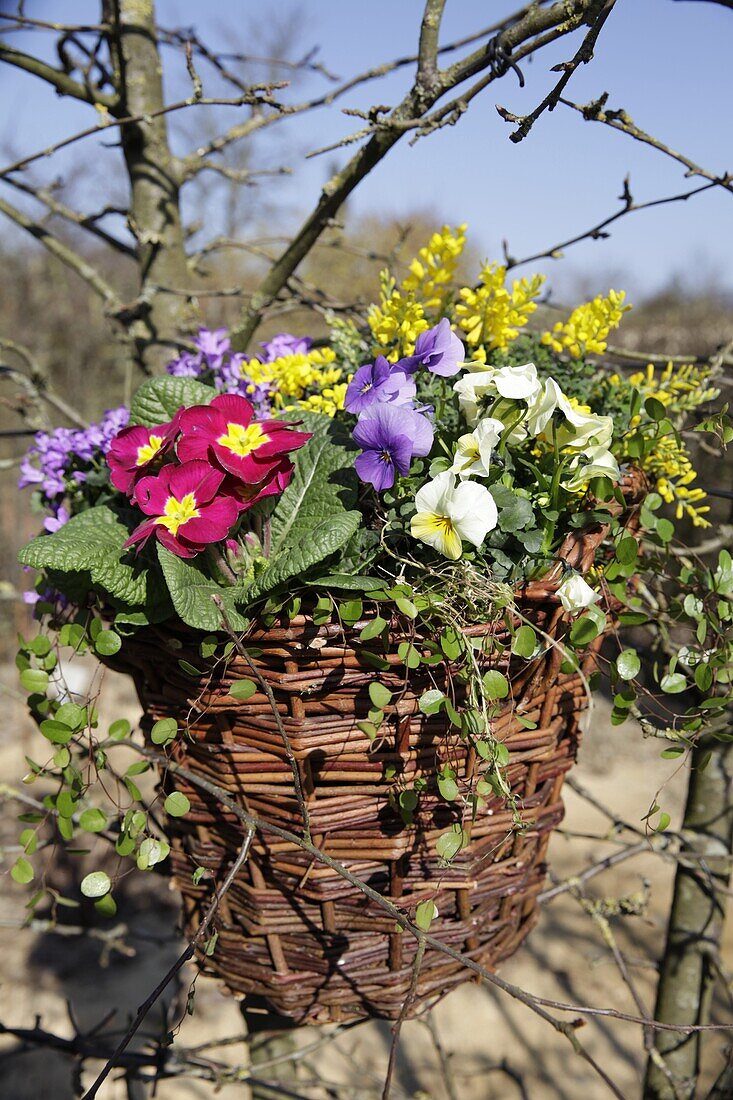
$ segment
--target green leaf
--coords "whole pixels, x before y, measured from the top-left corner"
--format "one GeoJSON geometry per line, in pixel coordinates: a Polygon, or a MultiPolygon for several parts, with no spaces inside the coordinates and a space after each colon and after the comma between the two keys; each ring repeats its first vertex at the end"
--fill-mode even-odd
{"type": "Polygon", "coordinates": [[[526,658],[530,658],[533,654],[537,645],[537,637],[533,628],[530,625],[526,624],[519,627],[512,640],[511,649],[514,654],[526,658]]]}
{"type": "Polygon", "coordinates": [[[151,729],[150,737],[153,743],[159,745],[165,745],[171,742],[176,736],[178,729],[176,720],[172,718],[165,718],[155,722],[151,729]]]}
{"type": "Polygon", "coordinates": [[[130,734],[131,730],[130,722],[126,719],[122,718],[112,722],[109,728],[108,733],[109,738],[116,741],[124,739],[130,734]]]}
{"type": "Polygon", "coordinates": [[[464,644],[462,636],[452,627],[447,627],[442,633],[440,637],[440,645],[445,657],[449,660],[453,661],[458,659],[464,650],[464,644]]]}
{"type": "Polygon", "coordinates": [[[175,817],[179,817],[188,813],[191,807],[189,799],[182,792],[176,791],[168,795],[164,802],[164,808],[169,815],[175,817]]]}
{"type": "Polygon", "coordinates": [[[628,649],[620,653],[616,661],[616,667],[620,678],[624,680],[633,680],[639,673],[641,666],[640,660],[638,655],[634,649],[628,649]]]}
{"type": "Polygon", "coordinates": [[[157,548],[158,557],[173,605],[180,618],[188,625],[196,629],[209,632],[221,629],[222,622],[219,610],[212,600],[214,594],[221,599],[231,626],[236,632],[246,629],[248,622],[235,606],[235,601],[244,599],[247,586],[245,582],[229,587],[220,585],[208,575],[202,562],[196,559],[191,560],[180,558],[159,544],[157,548]]]}
{"type": "Polygon", "coordinates": [[[415,619],[417,615],[418,610],[414,603],[405,597],[398,597],[395,602],[398,609],[410,619],[415,619]]]}
{"type": "Polygon", "coordinates": [[[229,689],[229,695],[237,700],[244,701],[248,699],[256,693],[258,689],[257,684],[253,681],[249,679],[245,679],[234,682],[229,689]]]}
{"type": "Polygon", "coordinates": [[[658,422],[664,419],[666,415],[666,409],[664,404],[657,398],[649,395],[644,402],[644,408],[648,415],[653,421],[658,422]]]}
{"type": "Polygon", "coordinates": [[[95,871],[85,876],[81,883],[81,893],[85,896],[91,898],[99,898],[107,894],[111,888],[111,882],[109,877],[104,871],[95,871]]]}
{"type": "Polygon", "coordinates": [[[294,578],[299,578],[310,568],[346,545],[363,522],[362,514],[356,511],[342,512],[316,523],[304,530],[301,524],[293,524],[294,541],[271,557],[270,564],[245,591],[243,596],[237,593],[237,603],[241,604],[258,598],[294,578]]]}
{"type": "Polygon", "coordinates": [[[376,637],[380,636],[387,626],[386,620],[380,616],[377,616],[368,623],[360,632],[359,637],[361,641],[366,641],[371,640],[376,637]]]}
{"type": "Polygon", "coordinates": [[[439,711],[445,700],[445,696],[443,692],[438,689],[431,689],[424,692],[419,701],[419,708],[422,713],[426,715],[432,715],[439,711]]]}
{"type": "Polygon", "coordinates": [[[389,704],[392,698],[392,693],[385,686],[377,681],[370,683],[368,691],[371,702],[377,708],[382,709],[389,704]]]}
{"type": "Polygon", "coordinates": [[[20,682],[25,691],[31,694],[45,694],[49,683],[49,676],[45,671],[37,669],[29,668],[20,673],[20,682]]]}
{"type": "Polygon", "coordinates": [[[348,591],[372,592],[381,590],[384,586],[384,582],[378,578],[365,575],[330,574],[306,580],[306,584],[312,587],[322,587],[328,590],[337,589],[348,591]]]}
{"type": "Polygon", "coordinates": [[[616,548],[616,560],[623,565],[629,565],[634,563],[638,556],[638,544],[636,539],[630,536],[626,536],[620,540],[616,548]]]}
{"type": "Polygon", "coordinates": [[[22,885],[26,885],[32,881],[34,877],[34,873],[32,865],[29,860],[23,857],[19,857],[15,862],[11,868],[10,874],[14,881],[22,885]]]}
{"type": "Polygon", "coordinates": [[[495,701],[506,698],[509,693],[509,684],[505,676],[500,672],[496,670],[490,670],[483,675],[483,686],[486,697],[489,701],[495,701]]]}
{"type": "Polygon", "coordinates": [[[461,849],[464,845],[467,839],[465,832],[460,825],[454,825],[450,830],[441,834],[438,838],[436,844],[436,850],[439,857],[446,862],[450,861],[461,849]]]}
{"type": "Polygon", "coordinates": [[[130,424],[138,424],[150,427],[169,422],[181,406],[206,405],[217,395],[215,390],[192,378],[169,376],[164,375],[147,380],[137,390],[132,401],[130,411],[130,424]]]}
{"type": "Polygon", "coordinates": [[[428,931],[433,920],[439,915],[438,910],[435,904],[431,899],[418,903],[415,913],[415,924],[423,931],[428,931]]]}
{"type": "Polygon", "coordinates": [[[102,656],[112,656],[120,650],[122,643],[120,636],[115,631],[109,630],[102,630],[97,636],[94,642],[95,651],[102,656]]]}
{"type": "Polygon", "coordinates": [[[455,779],[449,776],[439,775],[437,779],[437,783],[440,794],[447,801],[454,801],[458,799],[459,795],[459,789],[455,779]]]}
{"type": "Polygon", "coordinates": [[[572,623],[570,630],[570,640],[573,645],[578,646],[586,646],[596,638],[600,632],[598,623],[594,617],[586,613],[572,623]]]}
{"type": "Polygon", "coordinates": [[[93,833],[98,833],[104,830],[107,825],[107,819],[105,814],[100,808],[91,808],[86,810],[80,815],[79,822],[80,827],[84,830],[93,833]]]}
{"type": "Polygon", "coordinates": [[[342,621],[349,626],[353,626],[361,618],[363,611],[363,602],[359,599],[354,599],[339,604],[339,611],[342,621]]]}
{"type": "Polygon", "coordinates": [[[53,744],[64,745],[68,743],[71,739],[74,731],[67,725],[54,719],[45,719],[40,724],[41,733],[53,744]]]}
{"type": "Polygon", "coordinates": [[[490,488],[498,509],[498,527],[506,533],[514,533],[525,528],[534,521],[534,513],[531,502],[526,498],[519,495],[514,490],[502,485],[495,484],[490,488]]]}
{"type": "Polygon", "coordinates": [[[318,414],[303,413],[300,417],[304,429],[312,433],[312,438],[295,457],[295,471],[292,480],[278,501],[271,518],[271,542],[270,565],[252,584],[248,597],[255,599],[294,577],[301,579],[306,571],[346,545],[363,521],[361,513],[354,510],[358,481],[353,465],[355,450],[346,428],[329,418],[318,414]]]}
{"type": "Polygon", "coordinates": [[[86,720],[86,709],[72,702],[68,702],[61,705],[56,712],[55,719],[75,730],[79,728],[86,720]]]}
{"type": "Polygon", "coordinates": [[[661,690],[668,694],[676,694],[685,691],[688,685],[686,677],[680,673],[670,673],[661,678],[660,684],[661,690]]]}
{"type": "Polygon", "coordinates": [[[36,537],[19,552],[21,564],[65,574],[86,575],[89,580],[87,587],[101,588],[114,600],[130,606],[143,607],[150,610],[151,621],[165,614],[165,603],[161,600],[159,575],[154,570],[151,576],[149,559],[144,555],[134,556],[132,552],[122,549],[137,519],[131,512],[127,523],[108,506],[99,505],[74,516],[55,533],[36,537]]]}
{"type": "Polygon", "coordinates": [[[94,902],[94,908],[102,917],[112,917],[116,915],[117,911],[117,905],[112,895],[108,893],[94,902]]]}

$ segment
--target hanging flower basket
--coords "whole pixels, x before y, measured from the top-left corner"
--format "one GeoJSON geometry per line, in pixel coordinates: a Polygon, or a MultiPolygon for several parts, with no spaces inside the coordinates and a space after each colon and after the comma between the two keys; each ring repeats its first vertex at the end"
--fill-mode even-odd
{"type": "MultiPolygon", "coordinates": [[[[38,572],[40,635],[23,645],[18,668],[42,733],[55,746],[51,764],[33,766],[59,783],[48,805],[63,839],[110,829],[88,776],[105,773],[116,746],[135,743],[125,720],[100,733],[92,704],[64,696],[53,647],[92,648],[102,660],[132,675],[142,704],[148,756],[156,749],[167,825],[159,835],[160,807],[147,806],[136,783],[145,759],[110,780],[119,793],[116,853],[149,871],[169,856],[192,938],[218,898],[200,958],[236,996],[262,996],[273,1009],[299,1023],[398,1016],[414,983],[416,943],[375,895],[431,936],[407,1007],[413,1014],[469,976],[460,955],[492,968],[513,953],[533,924],[549,836],[562,817],[561,786],[576,756],[595,658],[623,608],[629,626],[647,619],[632,603],[640,533],[663,549],[673,525],[658,514],[663,498],[697,523],[706,523],[687,453],[671,419],[711,396],[702,370],[629,379],[600,372],[593,361],[626,308],[616,292],[581,307],[538,338],[518,336],[535,307],[540,278],[517,280],[508,294],[502,269],[488,264],[477,288],[449,289],[463,237],[442,231],[399,288],[385,276],[380,303],[369,314],[373,363],[358,327],[335,321],[329,348],[282,334],[251,359],[232,352],[225,334],[204,331],[163,377],[146,380],[127,409],[111,413],[89,432],[40,436],[22,474],[50,511],[45,532],[22,550],[21,561],[38,572]],[[237,865],[245,834],[242,813],[257,825],[246,860],[237,865]]],[[[639,661],[633,650],[609,668],[627,687],[616,695],[614,720],[626,718],[639,661]]],[[[99,871],[81,884],[103,914],[114,914],[114,877],[99,871]]],[[[670,665],[661,690],[679,691],[680,673],[670,665]]],[[[721,593],[729,582],[729,557],[713,583],[721,593]]],[[[29,882],[34,870],[24,855],[15,876],[29,882]]]]}
{"type": "MultiPolygon", "coordinates": [[[[398,607],[378,605],[349,627],[333,621],[316,625],[309,614],[252,626],[245,638],[249,658],[235,654],[203,672],[199,638],[182,624],[144,630],[128,641],[113,666],[132,675],[145,713],[145,729],[169,718],[186,733],[170,745],[170,760],[221,789],[246,812],[301,836],[303,820],[283,733],[294,758],[315,845],[415,920],[420,905],[436,906],[430,932],[444,944],[490,969],[512,955],[534,924],[550,835],[562,819],[561,785],[577,754],[590,677],[603,631],[585,648],[577,669],[568,668],[563,641],[570,621],[557,594],[561,568],[545,579],[523,587],[511,616],[465,629],[473,644],[492,638],[504,652],[498,660],[480,656],[480,673],[497,672],[500,696],[491,723],[511,797],[487,787],[471,819],[442,797],[438,777],[448,769],[458,792],[474,792],[485,761],[443,709],[421,703],[428,693],[450,696],[457,711],[465,707],[465,689],[453,679],[451,660],[411,669],[400,656],[401,645],[428,656],[419,630],[408,633],[398,607]],[[386,669],[374,670],[372,645],[359,640],[377,613],[390,616],[386,669]],[[528,623],[544,641],[533,660],[511,655],[511,636],[528,623]],[[373,684],[390,696],[378,734],[366,732],[373,684]],[[425,783],[413,811],[400,807],[399,794],[413,791],[425,783]],[[251,685],[240,702],[235,696],[242,684],[251,685]]],[[[395,927],[394,919],[356,887],[295,844],[261,832],[215,916],[216,947],[210,955],[202,945],[200,962],[238,997],[263,996],[272,1010],[301,1024],[399,1016],[412,980],[416,940],[395,927]]],[[[236,859],[244,837],[241,822],[214,797],[179,774],[162,769],[165,792],[181,791],[192,807],[185,817],[170,820],[174,881],[183,896],[186,932],[193,937],[211,901],[211,882],[220,883],[236,859]]],[[[416,1014],[471,975],[462,963],[428,947],[410,1012],[416,1014]]],[[[564,567],[587,573],[608,530],[599,525],[566,541],[559,556],[564,567]]],[[[634,530],[645,483],[626,484],[628,530],[634,530]]]]}

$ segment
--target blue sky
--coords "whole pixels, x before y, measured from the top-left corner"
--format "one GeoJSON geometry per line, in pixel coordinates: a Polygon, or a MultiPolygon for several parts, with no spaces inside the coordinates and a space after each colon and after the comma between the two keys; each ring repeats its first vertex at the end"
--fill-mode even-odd
{"type": "MultiPolygon", "coordinates": [[[[503,237],[516,256],[538,251],[587,228],[617,209],[622,180],[628,171],[636,201],[659,198],[693,186],[681,168],[659,154],[561,107],[542,117],[525,141],[515,146],[495,108],[498,102],[519,115],[532,110],[557,78],[548,68],[572,56],[581,39],[577,34],[525,64],[526,88],[521,91],[512,73],[479,96],[461,122],[411,146],[404,139],[362,185],[350,203],[350,212],[406,216],[415,209],[435,211],[436,222],[468,222],[473,241],[486,256],[498,256],[503,237]]],[[[730,64],[733,12],[701,0],[619,0],[601,36],[596,58],[573,77],[567,95],[582,103],[608,90],[611,106],[626,108],[638,124],[713,172],[733,171],[732,126],[733,68],[730,64]]],[[[539,264],[559,287],[578,277],[602,284],[622,281],[636,300],[679,276],[692,286],[716,285],[733,291],[733,196],[718,189],[686,203],[633,214],[616,225],[608,242],[585,242],[569,251],[562,264],[539,264]]],[[[421,0],[300,0],[281,0],[268,8],[269,20],[296,19],[298,54],[317,44],[322,60],[344,77],[391,57],[414,52],[421,0]]],[[[349,133],[359,123],[338,109],[395,103],[411,78],[410,68],[348,95],[336,107],[283,127],[285,140],[260,151],[265,158],[291,163],[298,175],[281,186],[282,202],[273,231],[288,230],[313,203],[327,174],[349,154],[343,150],[303,163],[301,153],[349,133]]],[[[12,105],[0,121],[1,154],[30,152],[89,122],[90,108],[61,101],[37,81],[2,66],[2,95],[12,105]]],[[[158,20],[165,25],[193,25],[213,47],[246,51],[258,47],[251,28],[264,8],[259,1],[158,0],[158,20]]],[[[514,9],[511,1],[448,0],[441,41],[479,30],[489,19],[514,9]]],[[[90,0],[69,0],[62,6],[65,19],[94,19],[97,5],[90,0]]],[[[111,177],[105,168],[83,195],[85,205],[104,198],[111,177]]],[[[174,129],[179,151],[185,151],[195,136],[182,117],[174,129]]],[[[94,156],[92,140],[64,158],[64,170],[70,173],[80,157],[94,156]]],[[[29,0],[26,14],[49,17],[58,4],[29,0]]],[[[173,69],[168,77],[170,95],[178,94],[184,74],[173,69]]],[[[11,35],[12,44],[38,48],[32,35],[11,35]]],[[[321,85],[314,77],[292,94],[298,98],[321,85]]],[[[40,165],[36,178],[53,178],[46,164],[40,165]]],[[[217,210],[208,211],[212,231],[216,231],[217,210]]]]}

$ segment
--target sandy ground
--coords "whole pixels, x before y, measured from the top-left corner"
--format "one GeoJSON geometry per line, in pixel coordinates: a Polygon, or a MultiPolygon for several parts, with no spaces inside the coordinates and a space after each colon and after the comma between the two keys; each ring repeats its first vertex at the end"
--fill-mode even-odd
{"type": "MultiPolygon", "coordinates": [[[[4,948],[0,954],[0,1019],[6,1026],[32,1027],[37,1016],[43,1027],[63,1037],[72,1034],[72,1017],[82,1031],[95,1026],[112,1008],[118,1011],[110,1027],[123,1027],[178,954],[181,941],[175,936],[176,900],[164,881],[150,876],[132,875],[115,923],[129,928],[124,955],[98,940],[20,928],[28,895],[5,875],[0,896],[0,921],[4,948]]],[[[495,989],[468,983],[445,998],[432,1013],[432,1031],[422,1022],[407,1023],[403,1029],[393,1097],[426,1100],[599,1100],[612,1094],[582,1059],[574,1054],[567,1040],[523,1006],[495,989]],[[453,1093],[447,1089],[435,1036],[453,1082],[453,1093]]],[[[547,905],[527,944],[502,970],[502,977],[536,994],[564,1001],[608,1007],[631,1013],[637,1011],[596,925],[567,892],[547,905]]],[[[638,824],[658,788],[665,784],[660,801],[678,824],[685,783],[684,773],[659,757],[660,743],[644,740],[633,726],[611,727],[606,703],[601,698],[593,714],[575,776],[597,798],[612,806],[620,817],[638,824]]],[[[640,996],[652,1010],[656,960],[662,947],[673,866],[656,855],[642,855],[595,878],[587,887],[589,897],[616,898],[650,892],[643,914],[612,921],[640,996]]],[[[160,1033],[184,1016],[175,1044],[190,1047],[234,1037],[235,1043],[206,1050],[210,1057],[240,1065],[248,1059],[239,1007],[210,978],[197,978],[194,1016],[183,1014],[193,970],[188,968],[147,1021],[147,1034],[160,1033]]],[[[388,1024],[374,1020],[349,1031],[301,1059],[299,1073],[303,1082],[346,1082],[342,1097],[379,1096],[391,1038],[388,1024]]],[[[0,1039],[0,1097],[4,1100],[73,1100],[73,1063],[62,1054],[35,1049],[18,1052],[16,1041],[0,1039]]],[[[577,1033],[626,1098],[638,1098],[644,1061],[641,1032],[635,1025],[595,1019],[577,1033]]],[[[584,834],[606,835],[608,822],[584,800],[568,790],[566,822],[549,849],[552,874],[562,880],[615,849],[610,841],[587,838],[584,834]]],[[[15,784],[25,770],[23,755],[39,742],[19,702],[10,700],[10,718],[0,734],[0,783],[15,784]]],[[[212,1082],[180,1078],[159,1083],[156,1100],[247,1100],[246,1085],[229,1083],[216,1092],[212,1082]]],[[[137,713],[125,681],[110,675],[103,704],[117,716],[123,706],[134,719],[137,713]]],[[[704,1080],[711,1080],[720,1068],[725,1039],[714,1036],[705,1045],[704,1080]]],[[[127,1089],[113,1078],[100,1090],[100,1100],[144,1100],[149,1092],[127,1089]]],[[[15,803],[4,803],[1,842],[11,846],[16,840],[15,803]]],[[[307,1047],[324,1038],[323,1030],[299,1031],[296,1041],[307,1047]]],[[[730,1021],[730,1006],[717,1003],[716,1018],[730,1021]]],[[[725,953],[729,968],[733,959],[730,921],[725,953]]],[[[89,1063],[83,1079],[88,1086],[99,1063],[89,1063]]],[[[2,682],[14,687],[14,670],[7,669],[2,682]]],[[[15,856],[7,851],[1,867],[5,871],[15,856]]],[[[275,1077],[277,1070],[261,1070],[262,1077],[275,1077]]]]}

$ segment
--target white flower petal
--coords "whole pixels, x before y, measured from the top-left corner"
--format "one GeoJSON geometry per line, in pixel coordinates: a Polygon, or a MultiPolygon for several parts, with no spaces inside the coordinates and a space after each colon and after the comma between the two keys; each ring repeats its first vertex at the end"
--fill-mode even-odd
{"type": "Polygon", "coordinates": [[[590,587],[579,573],[573,573],[566,577],[557,590],[557,594],[565,611],[573,613],[582,610],[598,602],[600,596],[590,587]]]}

